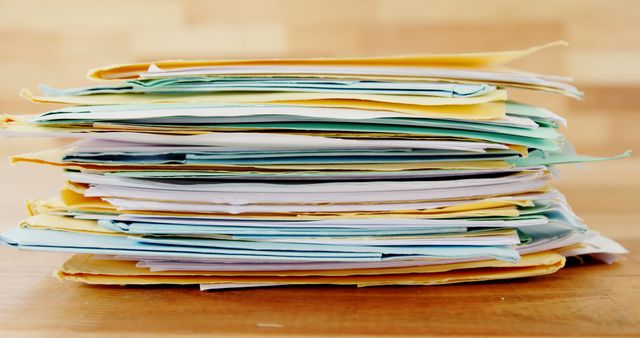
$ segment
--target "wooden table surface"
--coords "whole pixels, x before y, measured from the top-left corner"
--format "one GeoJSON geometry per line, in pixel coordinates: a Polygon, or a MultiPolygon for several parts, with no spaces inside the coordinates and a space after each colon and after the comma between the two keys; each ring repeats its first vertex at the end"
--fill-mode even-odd
{"type": "MultiPolygon", "coordinates": [[[[200,58],[379,55],[384,54],[518,49],[560,39],[571,42],[571,46],[547,51],[518,62],[514,66],[533,71],[574,76],[587,95],[585,102],[536,93],[516,94],[515,98],[546,107],[568,118],[570,127],[562,130],[582,154],[613,155],[628,149],[640,150],[640,94],[640,40],[639,1],[629,0],[517,0],[449,1],[402,0],[168,0],[54,1],[2,0],[0,8],[0,113],[36,113],[50,108],[27,102],[16,95],[23,86],[33,89],[42,82],[60,87],[89,85],[83,78],[87,69],[105,64],[178,58],[200,58]]],[[[56,281],[50,274],[68,255],[19,251],[0,246],[0,336],[89,337],[180,335],[364,336],[485,335],[518,336],[640,336],[640,161],[636,155],[628,160],[593,164],[586,167],[565,166],[561,180],[556,182],[580,216],[591,227],[621,242],[631,251],[622,262],[610,266],[592,262],[568,267],[553,275],[519,280],[431,287],[294,287],[200,293],[196,288],[146,288],[92,287],[56,281]]],[[[13,167],[0,160],[0,231],[16,225],[26,214],[24,199],[54,195],[63,179],[56,169],[25,165],[13,167]]],[[[15,153],[44,149],[56,145],[50,140],[0,140],[0,159],[15,153]]]]}
{"type": "MultiPolygon", "coordinates": [[[[53,264],[62,256],[2,250],[0,335],[26,333],[42,336],[111,336],[124,333],[136,336],[164,334],[173,335],[301,335],[305,336],[360,335],[384,336],[465,335],[483,336],[492,335],[518,336],[559,335],[603,336],[640,336],[640,287],[638,271],[640,257],[635,254],[622,264],[608,266],[591,262],[580,266],[570,266],[551,276],[507,281],[431,287],[376,287],[366,288],[338,287],[290,287],[214,292],[201,292],[195,288],[131,287],[98,287],[58,282],[49,276],[53,264]]],[[[638,241],[622,241],[633,252],[640,252],[638,241]]]]}

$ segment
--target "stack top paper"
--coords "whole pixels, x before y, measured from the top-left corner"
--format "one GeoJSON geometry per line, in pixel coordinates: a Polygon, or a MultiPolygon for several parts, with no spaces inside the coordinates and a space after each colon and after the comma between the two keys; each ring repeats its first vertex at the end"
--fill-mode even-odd
{"type": "Polygon", "coordinates": [[[3,135],[56,137],[77,139],[61,148],[13,156],[12,161],[56,166],[64,170],[66,181],[57,197],[29,201],[29,216],[17,228],[0,235],[3,244],[24,249],[77,253],[56,272],[59,278],[94,284],[193,284],[208,289],[299,284],[380,285],[427,285],[524,277],[553,273],[564,266],[565,257],[590,254],[611,263],[625,249],[589,228],[573,212],[563,195],[551,186],[553,169],[556,164],[594,161],[625,157],[597,158],[576,154],[558,129],[567,121],[545,108],[508,100],[508,87],[557,93],[576,98],[583,96],[566,77],[534,74],[505,68],[507,62],[562,43],[558,42],[521,51],[361,58],[167,61],[102,67],[89,72],[89,78],[110,82],[96,87],[60,89],[43,85],[39,95],[24,89],[23,96],[35,102],[69,105],[34,116],[4,115],[0,121],[3,135]]]}

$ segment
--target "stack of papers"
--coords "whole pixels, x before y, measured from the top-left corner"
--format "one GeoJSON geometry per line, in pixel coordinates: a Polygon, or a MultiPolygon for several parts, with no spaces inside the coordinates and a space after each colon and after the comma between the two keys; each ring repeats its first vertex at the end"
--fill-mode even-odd
{"type": "Polygon", "coordinates": [[[587,228],[571,209],[563,195],[551,186],[553,165],[607,159],[577,155],[558,130],[567,121],[547,109],[508,100],[507,89],[516,88],[551,92],[577,98],[582,95],[565,77],[533,74],[508,69],[502,64],[562,42],[520,51],[364,58],[170,61],[110,66],[90,71],[89,78],[110,82],[96,87],[60,89],[42,85],[40,95],[24,90],[22,95],[33,101],[69,105],[34,116],[2,116],[2,134],[10,136],[38,136],[77,139],[63,148],[13,156],[12,161],[52,165],[64,169],[67,178],[58,197],[28,202],[29,218],[0,237],[4,244],[23,249],[78,253],[55,272],[58,278],[92,284],[196,284],[204,290],[298,284],[383,285],[426,285],[525,277],[552,273],[563,267],[567,256],[590,254],[611,263],[626,250],[618,244],[587,228]]]}

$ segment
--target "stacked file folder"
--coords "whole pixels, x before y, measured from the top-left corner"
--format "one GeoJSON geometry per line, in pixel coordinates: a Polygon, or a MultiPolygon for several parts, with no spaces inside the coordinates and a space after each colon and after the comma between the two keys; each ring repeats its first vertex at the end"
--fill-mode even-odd
{"type": "Polygon", "coordinates": [[[604,159],[576,155],[558,130],[566,120],[544,108],[508,100],[507,87],[543,91],[579,98],[583,95],[564,77],[532,74],[505,68],[503,64],[561,42],[525,50],[485,53],[362,58],[189,61],[166,61],[104,67],[90,72],[91,79],[110,82],[97,87],[57,89],[42,85],[40,96],[24,90],[23,95],[34,102],[59,103],[70,105],[35,116],[3,116],[2,127],[4,135],[77,138],[64,148],[14,156],[11,161],[51,165],[63,169],[67,179],[58,197],[28,201],[29,219],[0,237],[5,244],[22,249],[71,252],[78,253],[56,271],[58,278],[94,284],[195,284],[207,289],[298,284],[385,285],[426,285],[546,275],[562,268],[567,256],[590,254],[611,263],[625,249],[590,229],[575,215],[562,194],[551,186],[553,165],[604,159]]]}

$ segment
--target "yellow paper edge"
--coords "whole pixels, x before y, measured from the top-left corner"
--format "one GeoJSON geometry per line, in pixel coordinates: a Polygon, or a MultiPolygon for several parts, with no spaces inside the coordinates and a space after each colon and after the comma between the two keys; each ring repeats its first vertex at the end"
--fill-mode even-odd
{"type": "Polygon", "coordinates": [[[346,58],[269,59],[227,60],[170,60],[105,66],[88,71],[88,77],[95,80],[116,79],[126,79],[137,78],[137,73],[144,72],[153,64],[164,69],[198,67],[244,65],[350,65],[382,66],[405,66],[424,67],[443,66],[466,67],[483,67],[503,64],[552,47],[569,45],[562,40],[520,50],[451,54],[433,54],[346,58]]]}
{"type": "Polygon", "coordinates": [[[552,273],[563,267],[565,259],[562,255],[549,251],[523,256],[518,263],[511,263],[494,260],[425,266],[421,267],[399,268],[319,271],[296,271],[268,272],[261,274],[253,271],[251,276],[244,272],[240,276],[237,271],[232,273],[214,272],[151,272],[147,269],[135,267],[135,261],[93,260],[90,255],[75,255],[56,271],[55,275],[62,280],[78,281],[90,284],[109,284],[113,285],[142,284],[146,285],[161,284],[248,283],[305,284],[333,284],[366,286],[391,284],[410,285],[421,285],[451,283],[456,282],[524,277],[552,273]]]}

